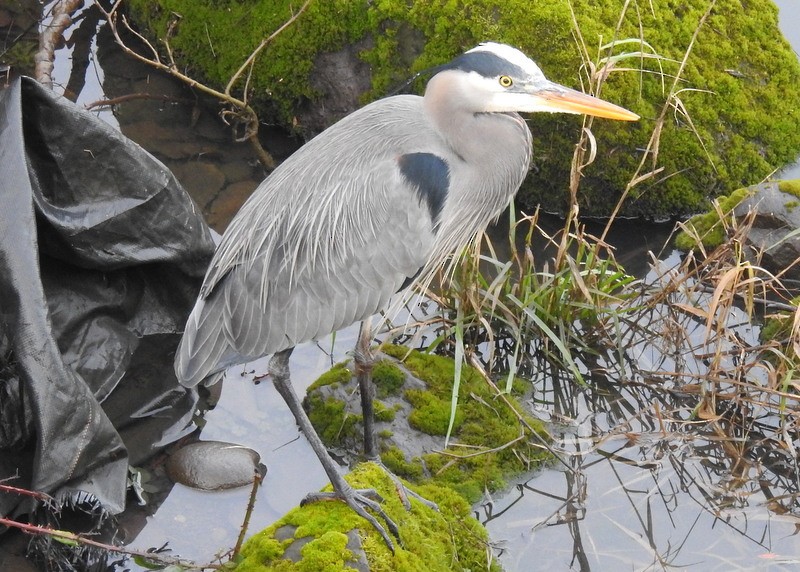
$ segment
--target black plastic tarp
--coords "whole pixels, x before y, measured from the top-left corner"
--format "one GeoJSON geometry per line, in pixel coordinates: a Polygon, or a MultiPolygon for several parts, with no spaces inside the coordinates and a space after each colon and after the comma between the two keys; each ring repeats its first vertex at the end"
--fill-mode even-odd
{"type": "MultiPolygon", "coordinates": [[[[175,348],[213,250],[211,234],[192,200],[165,166],[111,126],[30,79],[22,77],[0,93],[0,481],[16,476],[6,484],[52,493],[82,490],[94,495],[113,513],[124,509],[127,466],[143,460],[190,425],[197,394],[178,385],[171,365],[175,348]]],[[[0,515],[24,510],[18,497],[0,494],[0,515]]]]}

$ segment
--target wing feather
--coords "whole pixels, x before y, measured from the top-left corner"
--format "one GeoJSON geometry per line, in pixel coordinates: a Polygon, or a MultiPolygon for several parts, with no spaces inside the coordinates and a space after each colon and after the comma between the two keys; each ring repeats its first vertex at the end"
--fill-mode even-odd
{"type": "Polygon", "coordinates": [[[260,186],[233,220],[213,260],[176,357],[176,372],[184,384],[191,385],[235,363],[243,363],[327,334],[372,315],[386,306],[398,289],[426,263],[435,243],[434,223],[428,205],[423,205],[398,168],[398,157],[414,147],[425,125],[417,97],[397,97],[406,108],[406,116],[383,128],[379,136],[384,145],[373,145],[363,133],[375,120],[375,114],[382,115],[380,104],[366,107],[310,142],[283,164],[260,186]],[[323,165],[315,165],[321,156],[330,159],[323,165]]]}

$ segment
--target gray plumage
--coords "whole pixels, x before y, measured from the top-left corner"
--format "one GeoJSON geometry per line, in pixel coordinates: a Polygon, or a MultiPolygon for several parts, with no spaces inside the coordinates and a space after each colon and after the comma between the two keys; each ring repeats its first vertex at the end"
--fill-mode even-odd
{"type": "Polygon", "coordinates": [[[386,308],[393,296],[413,278],[422,281],[502,212],[525,178],[531,158],[531,134],[524,120],[514,111],[547,111],[584,112],[596,102],[604,103],[594,114],[631,119],[635,115],[585,95],[576,109],[562,104],[578,94],[546,80],[538,67],[519,51],[501,44],[484,44],[440,68],[429,82],[424,97],[403,94],[374,102],[346,117],[303,146],[262,183],[231,222],[214,257],[176,355],[175,368],[180,382],[191,387],[232,365],[244,363],[326,335],[386,308]]]}

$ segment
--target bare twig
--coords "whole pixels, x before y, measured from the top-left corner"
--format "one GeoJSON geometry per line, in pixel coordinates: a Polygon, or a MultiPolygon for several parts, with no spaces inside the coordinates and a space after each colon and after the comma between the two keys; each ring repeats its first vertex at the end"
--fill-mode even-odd
{"type": "Polygon", "coordinates": [[[45,493],[21,488],[3,484],[0,484],[0,492],[3,492],[23,496],[27,496],[49,504],[53,502],[54,498],[45,493]]]}
{"type": "Polygon", "coordinates": [[[228,105],[232,108],[222,112],[223,118],[233,117],[245,125],[244,134],[238,139],[248,141],[267,170],[273,170],[276,165],[274,158],[263,147],[258,139],[259,120],[255,111],[247,102],[246,89],[242,99],[235,97],[230,93],[233,85],[247,66],[251,66],[260,51],[298,18],[311,1],[307,0],[299,10],[277,30],[262,42],[251,54],[231,79],[223,93],[197,81],[179,70],[175,62],[169,40],[181,17],[177,13],[171,21],[166,35],[163,41],[168,59],[167,63],[162,61],[155,47],[145,38],[133,29],[125,17],[119,15],[118,10],[122,0],[117,0],[110,10],[106,10],[99,1],[95,0],[96,7],[103,13],[116,42],[124,52],[137,60],[172,76],[187,85],[228,105]],[[133,35],[147,46],[151,53],[151,57],[144,56],[131,49],[121,37],[118,26],[119,19],[125,30],[133,35]]]}
{"type": "Polygon", "coordinates": [[[162,555],[156,552],[137,551],[96,541],[71,532],[19,522],[8,518],[0,517],[0,525],[17,529],[29,534],[49,536],[63,542],[95,547],[107,551],[145,559],[155,564],[179,566],[183,569],[193,569],[197,570],[212,569],[220,569],[222,565],[212,564],[199,565],[193,562],[174,557],[162,555]]]}
{"type": "Polygon", "coordinates": [[[165,102],[182,103],[190,104],[195,102],[186,98],[179,98],[164,94],[135,93],[124,95],[114,98],[95,101],[85,105],[86,110],[105,107],[109,107],[130,101],[140,99],[151,99],[165,102]]]}
{"type": "Polygon", "coordinates": [[[256,494],[263,479],[259,471],[255,469],[253,482],[247,506],[236,544],[231,555],[231,559],[235,560],[241,550],[255,504],[256,500],[256,494]]]}
{"type": "MultiPolygon", "coordinates": [[[[225,89],[225,94],[230,95],[231,90],[242,74],[249,66],[251,69],[254,62],[259,53],[283,31],[291,25],[307,8],[312,0],[306,0],[299,10],[290,17],[287,21],[268,37],[261,42],[261,43],[250,55],[231,78],[225,89]]],[[[247,97],[246,90],[243,97],[246,102],[247,97]]]]}

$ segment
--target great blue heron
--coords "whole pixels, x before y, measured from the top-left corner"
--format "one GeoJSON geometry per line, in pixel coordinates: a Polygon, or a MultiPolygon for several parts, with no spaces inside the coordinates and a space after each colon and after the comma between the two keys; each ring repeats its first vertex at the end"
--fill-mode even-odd
{"type": "MultiPolygon", "coordinates": [[[[188,387],[216,377],[228,367],[273,354],[269,367],[270,376],[311,444],[333,486],[334,494],[369,521],[393,547],[387,532],[365,507],[379,514],[396,537],[398,529],[366,491],[353,490],[340,474],[308,419],[290,383],[288,361],[295,345],[329,334],[385,309],[395,295],[406,290],[415,281],[425,281],[450,255],[467,244],[506,208],[526,176],[532,155],[530,130],[517,112],[553,112],[582,113],[622,120],[637,120],[638,116],[620,107],[548,81],[536,64],[515,48],[499,43],[483,43],[435,70],[423,96],[399,95],[376,101],[346,117],[300,148],[264,180],[230,223],[213,258],[176,355],[175,368],[179,380],[188,387]]],[[[365,456],[377,459],[371,420],[370,341],[369,327],[363,325],[355,355],[365,419],[365,456]]]]}

